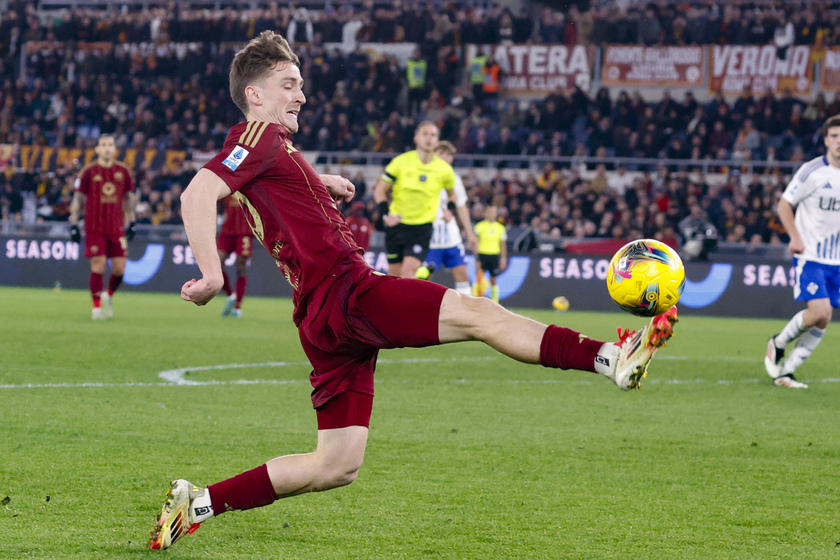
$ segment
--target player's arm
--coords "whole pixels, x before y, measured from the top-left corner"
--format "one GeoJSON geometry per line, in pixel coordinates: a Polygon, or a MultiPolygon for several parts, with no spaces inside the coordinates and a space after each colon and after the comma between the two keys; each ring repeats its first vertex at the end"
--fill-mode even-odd
{"type": "Polygon", "coordinates": [[[199,305],[203,305],[210,301],[219,291],[223,285],[221,262],[217,253],[216,235],[217,201],[231,194],[231,190],[223,180],[213,172],[202,168],[192,180],[180,197],[183,221],[191,249],[203,277],[198,280],[192,279],[184,284],[181,291],[181,298],[199,305]]]}
{"type": "Polygon", "coordinates": [[[139,198],[138,194],[134,191],[130,191],[125,193],[123,201],[123,206],[124,220],[126,225],[131,224],[135,218],[135,211],[139,198]]]}
{"type": "Polygon", "coordinates": [[[473,253],[477,252],[478,242],[473,230],[470,218],[468,206],[464,205],[457,205],[456,195],[454,189],[453,190],[447,191],[449,196],[449,205],[450,209],[454,204],[456,213],[467,239],[466,248],[473,253]]]}
{"type": "Polygon", "coordinates": [[[78,223],[82,209],[86,203],[86,195],[83,193],[77,190],[72,198],[70,208],[69,223],[75,227],[78,223]]]}
{"type": "Polygon", "coordinates": [[[790,202],[783,198],[781,198],[777,206],[777,212],[782,223],[790,238],[788,246],[788,251],[793,254],[798,254],[804,252],[805,248],[804,243],[795,224],[795,217],[794,208],[790,202]]]}
{"type": "Polygon", "coordinates": [[[388,193],[391,188],[391,184],[385,181],[381,178],[378,178],[373,191],[374,201],[377,203],[380,215],[385,225],[389,227],[392,227],[398,224],[402,220],[400,215],[390,213],[388,198],[388,193]]]}

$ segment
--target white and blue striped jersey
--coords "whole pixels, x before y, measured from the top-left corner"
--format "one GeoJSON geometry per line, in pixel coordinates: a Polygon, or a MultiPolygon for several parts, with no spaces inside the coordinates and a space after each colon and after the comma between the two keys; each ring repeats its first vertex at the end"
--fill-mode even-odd
{"type": "MultiPolygon", "coordinates": [[[[440,194],[440,204],[433,225],[433,232],[430,244],[430,249],[445,249],[460,246],[463,242],[459,226],[456,219],[452,219],[448,222],[444,220],[444,211],[448,205],[449,199],[448,191],[442,190],[440,194]]],[[[466,205],[468,198],[463,181],[456,173],[454,190],[455,192],[456,206],[462,206],[466,205]]]]}
{"type": "Polygon", "coordinates": [[[795,208],[795,224],[805,246],[805,250],[799,257],[809,261],[832,265],[840,265],[840,168],[830,165],[825,157],[818,157],[801,166],[781,196],[795,208]]]}

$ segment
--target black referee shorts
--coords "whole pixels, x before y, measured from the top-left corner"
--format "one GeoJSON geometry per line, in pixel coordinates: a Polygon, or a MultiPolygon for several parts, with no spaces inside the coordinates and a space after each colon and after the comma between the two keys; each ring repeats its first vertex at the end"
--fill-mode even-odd
{"type": "Polygon", "coordinates": [[[401,263],[405,256],[415,257],[422,262],[425,258],[433,231],[433,223],[414,225],[409,225],[400,223],[393,227],[385,228],[385,235],[388,262],[392,264],[401,263]]]}

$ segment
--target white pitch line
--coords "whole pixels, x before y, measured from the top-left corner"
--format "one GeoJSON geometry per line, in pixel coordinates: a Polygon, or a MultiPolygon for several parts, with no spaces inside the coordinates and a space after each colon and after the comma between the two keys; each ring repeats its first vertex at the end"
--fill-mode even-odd
{"type": "MultiPolygon", "coordinates": [[[[283,380],[273,379],[234,380],[222,381],[216,380],[198,381],[184,378],[188,373],[192,372],[265,367],[290,367],[294,366],[311,367],[308,361],[298,362],[270,362],[243,364],[228,364],[188,367],[162,371],[157,374],[164,382],[140,382],[108,383],[104,382],[0,384],[0,389],[80,388],[146,387],[199,386],[240,385],[284,385],[305,382],[304,378],[283,380]]],[[[734,380],[674,379],[661,379],[655,378],[645,379],[645,384],[656,384],[675,385],[711,383],[720,385],[742,383],[752,384],[766,382],[766,377],[734,380]]],[[[449,362],[472,362],[493,361],[501,358],[495,357],[454,358],[443,358],[379,359],[378,364],[434,363],[449,362]]],[[[757,359],[741,356],[697,357],[664,355],[657,359],[685,361],[739,361],[760,363],[757,359]]],[[[585,385],[593,383],[588,379],[572,380],[566,379],[531,380],[526,379],[522,380],[498,380],[514,384],[574,384],[585,385]]],[[[497,380],[457,378],[451,381],[456,383],[469,384],[493,383],[497,380]]],[[[840,378],[824,378],[816,380],[804,380],[809,383],[840,383],[840,378]]],[[[401,384],[406,383],[405,379],[396,381],[401,384]]],[[[377,383],[390,380],[378,379],[377,383]]]]}

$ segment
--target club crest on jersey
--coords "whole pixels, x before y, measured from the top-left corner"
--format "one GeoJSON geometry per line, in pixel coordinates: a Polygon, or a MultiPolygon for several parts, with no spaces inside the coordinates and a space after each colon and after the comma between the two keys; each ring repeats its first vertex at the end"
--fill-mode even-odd
{"type": "Polygon", "coordinates": [[[244,160],[249,154],[249,151],[244,148],[237,146],[229,155],[229,156],[222,161],[222,164],[229,168],[231,171],[235,171],[238,167],[244,160]]]}

